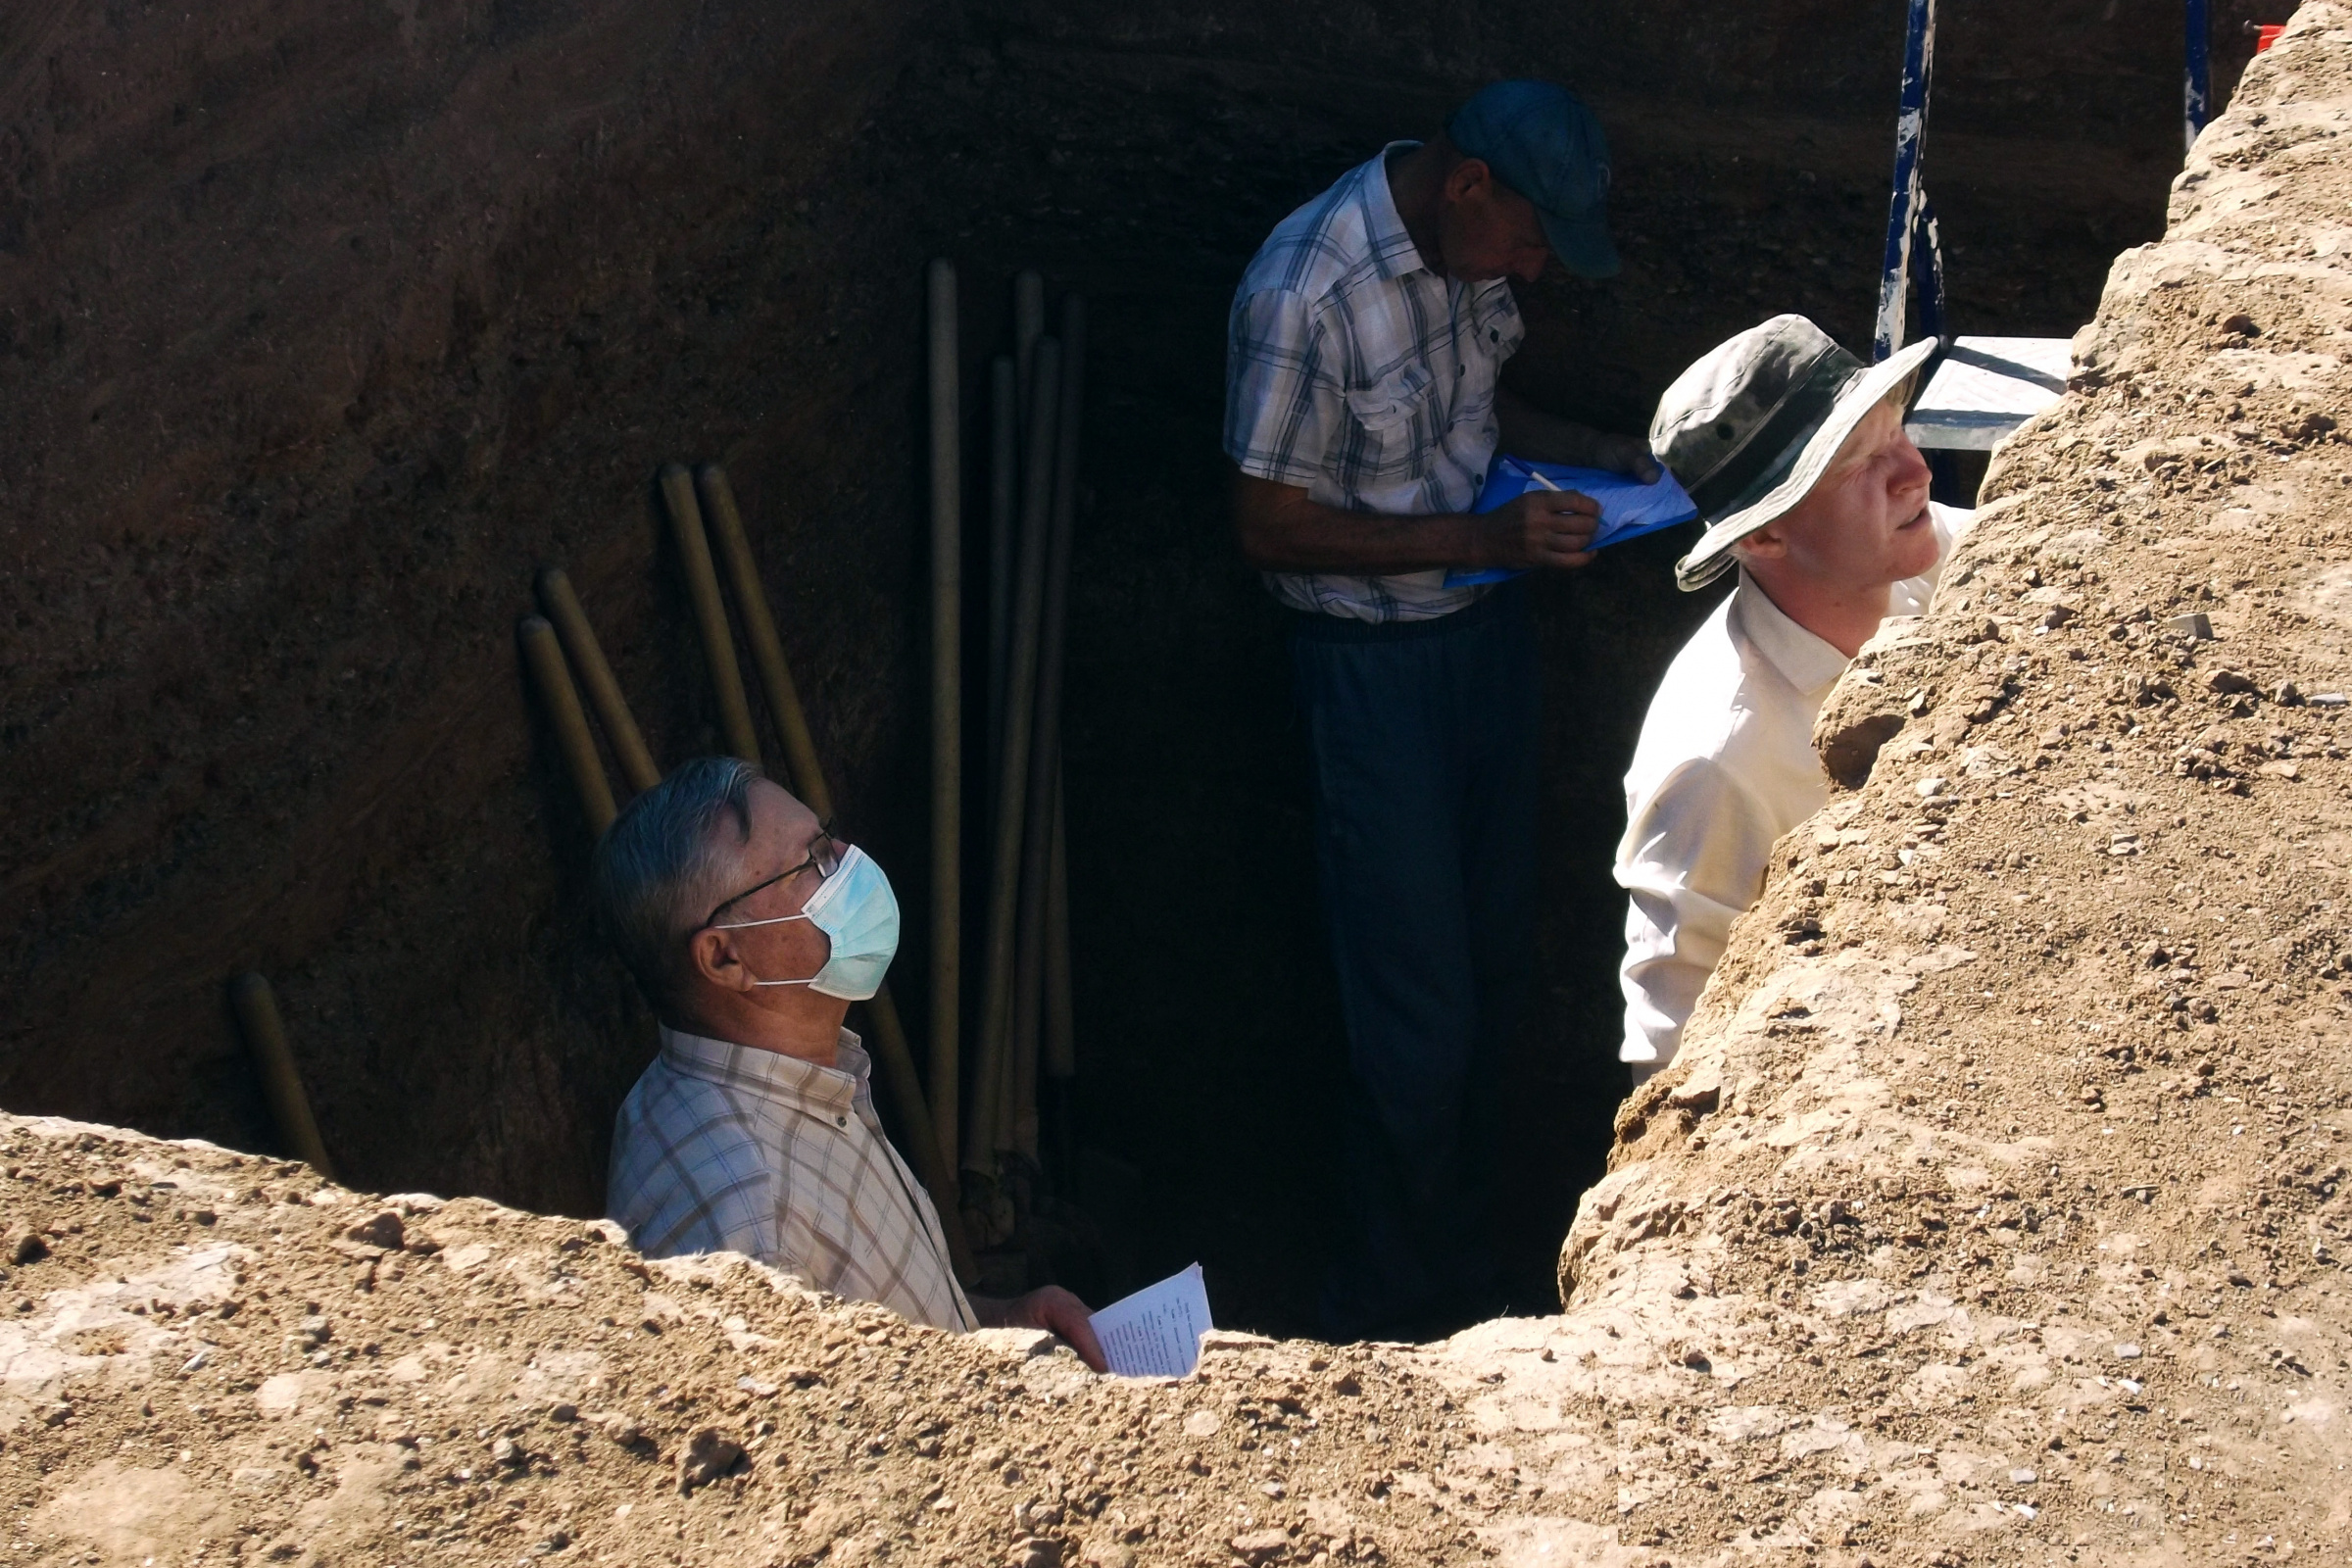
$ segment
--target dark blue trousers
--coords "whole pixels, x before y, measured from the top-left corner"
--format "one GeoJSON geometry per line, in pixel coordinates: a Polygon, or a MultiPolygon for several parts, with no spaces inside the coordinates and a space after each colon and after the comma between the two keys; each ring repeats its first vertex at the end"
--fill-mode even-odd
{"type": "Polygon", "coordinates": [[[1380,624],[1300,615],[1293,634],[1294,671],[1311,751],[1320,883],[1351,1063],[1344,1134],[1353,1234],[1323,1294],[1324,1328],[1338,1339],[1373,1336],[1462,1305],[1479,1307],[1494,1280],[1488,1178],[1499,1123],[1496,1067],[1532,971],[1540,698],[1535,636],[1524,582],[1509,582],[1466,610],[1433,621],[1380,624]]]}

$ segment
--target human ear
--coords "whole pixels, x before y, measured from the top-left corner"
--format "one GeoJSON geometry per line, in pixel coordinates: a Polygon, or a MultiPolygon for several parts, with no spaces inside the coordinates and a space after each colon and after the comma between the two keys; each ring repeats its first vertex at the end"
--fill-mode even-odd
{"type": "Polygon", "coordinates": [[[725,990],[748,991],[751,985],[750,973],[742,962],[728,934],[714,929],[706,929],[694,935],[689,944],[689,962],[694,972],[706,982],[725,990]]]}
{"type": "Polygon", "coordinates": [[[1777,522],[1768,524],[1736,543],[1733,547],[1734,553],[1747,558],[1765,560],[1778,560],[1786,557],[1788,549],[1788,542],[1777,522]]]}
{"type": "Polygon", "coordinates": [[[1448,172],[1446,181],[1446,189],[1448,196],[1456,202],[1470,200],[1482,195],[1491,181],[1491,171],[1482,159],[1465,158],[1448,172]]]}

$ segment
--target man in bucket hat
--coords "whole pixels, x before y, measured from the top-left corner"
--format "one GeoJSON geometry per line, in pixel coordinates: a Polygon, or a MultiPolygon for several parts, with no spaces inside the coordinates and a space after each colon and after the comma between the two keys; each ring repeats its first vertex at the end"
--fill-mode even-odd
{"type": "Polygon", "coordinates": [[[1605,277],[1618,270],[1603,215],[1610,164],[1598,122],[1575,95],[1550,82],[1517,79],[1479,91],[1429,143],[1396,142],[1283,220],[1249,266],[1231,308],[1225,450],[1235,466],[1235,518],[1243,552],[1293,614],[1293,674],[1311,755],[1319,878],[1352,1071],[1344,1117],[1352,1236],[1321,1298],[1325,1333],[1337,1338],[1414,1336],[1458,1325],[1494,1306],[1481,1165],[1496,1056],[1532,969],[1538,730],[1536,644],[1525,583],[1491,579],[1530,567],[1577,568],[1589,563],[1598,508],[1587,497],[1543,489],[1484,514],[1471,510],[1498,443],[1521,456],[1655,477],[1655,464],[1639,436],[1603,434],[1537,411],[1500,388],[1497,373],[1525,333],[1509,279],[1536,280],[1553,256],[1576,275],[1605,277]]]}
{"type": "Polygon", "coordinates": [[[1943,559],[1974,514],[1930,502],[1930,469],[1902,429],[1909,390],[1935,342],[1912,344],[1877,366],[1865,366],[1801,316],[1783,315],[1727,341],[1687,369],[1663,395],[1649,433],[1652,449],[1688,489],[1707,528],[1675,570],[1686,591],[1737,568],[1739,585],[1680,652],[1652,701],[1626,783],[1629,822],[1618,849],[1614,876],[1631,896],[1621,983],[1627,1005],[1622,1054],[1638,1083],[1674,1058],[1687,1018],[1724,949],[1731,922],[1757,898],[1773,843],[1825,804],[1830,786],[1810,744],[1813,723],[1838,675],[1887,615],[1924,612],[1943,559]]]}

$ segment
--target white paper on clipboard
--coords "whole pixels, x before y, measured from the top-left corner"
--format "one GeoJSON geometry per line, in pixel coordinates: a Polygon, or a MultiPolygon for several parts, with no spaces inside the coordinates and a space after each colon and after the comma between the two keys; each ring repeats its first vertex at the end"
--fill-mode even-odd
{"type": "Polygon", "coordinates": [[[1197,1262],[1185,1270],[1135,1293],[1093,1314],[1090,1319],[1111,1374],[1133,1377],[1183,1377],[1192,1373],[1199,1360],[1200,1336],[1213,1328],[1200,1267],[1197,1262]]]}

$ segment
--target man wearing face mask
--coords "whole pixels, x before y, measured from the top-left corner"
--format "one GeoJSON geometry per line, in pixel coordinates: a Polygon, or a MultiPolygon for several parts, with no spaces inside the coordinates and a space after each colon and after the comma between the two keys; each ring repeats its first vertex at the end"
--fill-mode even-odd
{"type": "Polygon", "coordinates": [[[889,1306],[910,1320],[959,1332],[981,1326],[1033,1326],[1060,1335],[1097,1371],[1104,1364],[1083,1301],[1054,1286],[1007,1300],[966,1297],[952,1273],[943,1232],[931,1200],[888,1141],[871,1103],[868,1057],[844,1022],[849,1003],[873,997],[896,951],[901,917],[887,877],[861,850],[836,841],[802,803],[739,760],[697,759],[631,802],[598,843],[592,874],[602,921],[662,1020],[662,1048],[617,1114],[607,1208],[646,1256],[735,1250],[798,1275],[816,1288],[889,1306]]]}
{"type": "Polygon", "coordinates": [[[1486,1246],[1483,1152],[1491,1142],[1496,1049],[1510,1030],[1532,966],[1539,717],[1535,630],[1519,571],[1586,565],[1598,507],[1584,495],[1538,489],[1489,514],[1471,512],[1495,452],[1655,478],[1646,445],[1544,414],[1498,386],[1498,371],[1525,334],[1508,279],[1537,280],[1553,257],[1581,277],[1608,277],[1619,266],[1603,220],[1609,163],[1600,127],[1577,96],[1550,82],[1515,79],[1482,89],[1427,143],[1396,142],[1280,223],[1247,270],[1230,312],[1225,451],[1235,466],[1235,516],[1243,553],[1293,615],[1293,673],[1311,754],[1319,877],[1352,1069],[1345,1145],[1354,1231],[1322,1295],[1323,1329],[1335,1338],[1420,1336],[1498,1306],[1486,1246]]]}

